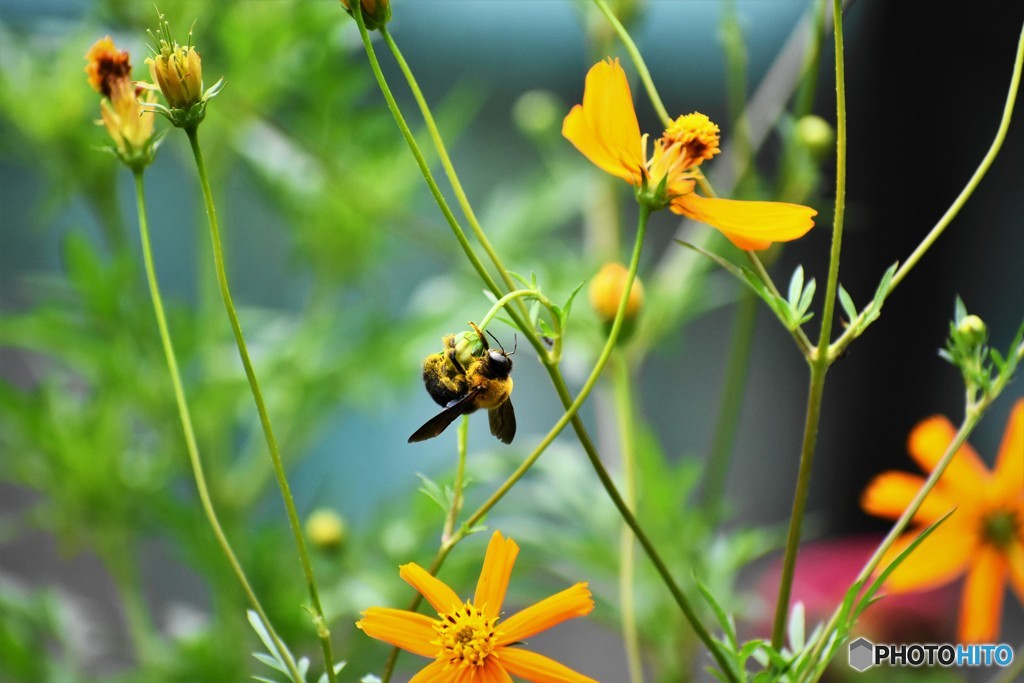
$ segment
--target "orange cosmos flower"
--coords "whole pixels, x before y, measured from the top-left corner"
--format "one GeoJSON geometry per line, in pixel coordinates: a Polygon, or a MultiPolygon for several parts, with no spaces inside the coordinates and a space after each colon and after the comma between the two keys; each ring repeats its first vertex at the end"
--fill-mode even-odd
{"type": "Polygon", "coordinates": [[[618,61],[609,59],[593,66],[587,74],[582,105],[575,105],[563,122],[563,134],[580,152],[601,169],[649,193],[658,208],[668,205],[672,211],[715,227],[739,248],[751,250],[765,249],[776,241],[788,241],[801,237],[813,227],[816,211],[806,206],[779,202],[745,201],[701,197],[694,192],[697,179],[701,177],[699,166],[719,153],[719,128],[704,115],[696,112],[676,118],[654,143],[652,156],[647,155],[647,134],[641,135],[626,76],[618,61]]]}
{"type": "Polygon", "coordinates": [[[153,132],[154,126],[154,115],[144,107],[153,103],[155,96],[132,82],[129,52],[118,50],[109,36],[97,41],[86,54],[87,64],[85,68],[89,84],[105,98],[101,102],[101,120],[115,144],[115,149],[119,157],[130,166],[143,167],[152,161],[155,143],[153,132]]]}
{"type": "MultiPolygon", "coordinates": [[[[961,642],[994,642],[999,632],[1003,597],[1007,582],[1024,603],[1024,398],[1013,407],[993,471],[989,471],[969,444],[961,447],[913,519],[919,527],[928,526],[953,508],[957,510],[928,537],[891,574],[885,586],[892,593],[931,589],[966,575],[962,596],[958,636],[961,642]]],[[[921,477],[891,470],[876,477],[862,495],[862,507],[871,514],[896,519],[924,484],[921,477]]],[[[909,437],[909,452],[923,470],[931,470],[954,438],[955,428],[946,418],[937,415],[918,424],[909,437]]],[[[881,567],[888,566],[918,534],[912,531],[898,539],[882,561],[881,567]]]]}
{"type": "Polygon", "coordinates": [[[535,683],[597,683],[593,680],[543,656],[516,646],[519,642],[568,619],[589,614],[594,605],[586,583],[579,583],[501,621],[501,609],[519,546],[496,531],[490,540],[473,600],[463,602],[452,589],[415,563],[400,566],[400,576],[420,593],[438,613],[437,618],[403,610],[379,607],[368,608],[356,626],[370,636],[411,652],[434,660],[412,678],[409,683],[511,683],[510,674],[535,683]]]}

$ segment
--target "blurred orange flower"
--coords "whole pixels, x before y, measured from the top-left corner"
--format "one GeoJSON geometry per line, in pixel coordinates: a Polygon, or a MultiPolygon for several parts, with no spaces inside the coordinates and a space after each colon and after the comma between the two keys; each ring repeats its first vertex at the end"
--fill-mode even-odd
{"type": "Polygon", "coordinates": [[[587,74],[582,105],[575,105],[563,122],[562,133],[580,152],[601,169],[648,193],[659,208],[668,205],[672,211],[715,227],[739,248],[751,250],[765,249],[776,241],[789,241],[801,237],[813,227],[816,211],[806,206],[781,202],[743,201],[701,197],[694,192],[696,181],[702,176],[698,166],[719,153],[719,128],[704,115],[697,112],[678,117],[653,144],[653,154],[647,157],[647,134],[641,135],[626,76],[618,61],[608,59],[593,66],[587,74]]]}
{"type": "MultiPolygon", "coordinates": [[[[890,576],[885,586],[891,594],[934,588],[966,575],[961,602],[958,636],[961,642],[994,642],[999,632],[1003,599],[1007,582],[1024,603],[1024,399],[1019,399],[1012,410],[993,471],[989,471],[969,444],[961,447],[913,519],[919,530],[901,536],[882,560],[882,567],[888,566],[916,537],[919,531],[955,508],[955,512],[915,549],[890,576]]],[[[862,494],[862,507],[871,514],[893,519],[899,516],[924,484],[922,477],[892,470],[876,477],[862,494]]],[[[909,438],[909,453],[924,471],[931,471],[954,438],[955,428],[945,417],[935,416],[918,423],[909,438]]]]}
{"type": "Polygon", "coordinates": [[[415,563],[400,566],[400,576],[422,594],[439,615],[436,619],[418,613],[374,606],[366,610],[356,626],[370,636],[411,652],[434,660],[412,678],[409,683],[454,683],[474,680],[483,683],[500,683],[510,681],[510,674],[535,683],[597,683],[592,679],[546,657],[517,646],[521,641],[571,618],[590,614],[594,604],[586,583],[579,583],[513,615],[500,623],[501,609],[519,546],[496,531],[490,540],[473,600],[463,602],[452,589],[415,563]]]}

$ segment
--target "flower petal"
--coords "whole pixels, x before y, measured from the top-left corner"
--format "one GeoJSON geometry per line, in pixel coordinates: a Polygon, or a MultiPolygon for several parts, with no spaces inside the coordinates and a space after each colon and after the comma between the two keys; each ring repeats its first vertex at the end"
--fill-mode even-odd
{"type": "Polygon", "coordinates": [[[520,641],[569,619],[589,614],[595,606],[586,583],[578,583],[573,586],[547,598],[517,613],[498,625],[497,645],[507,645],[514,642],[520,641]]]}
{"type": "Polygon", "coordinates": [[[964,643],[988,643],[995,642],[999,633],[1001,614],[1006,582],[1007,567],[1005,560],[998,550],[990,546],[983,546],[976,554],[964,585],[958,633],[958,641],[964,643]]]}
{"type": "Polygon", "coordinates": [[[408,683],[455,683],[459,670],[454,667],[449,667],[447,662],[443,660],[436,660],[425,667],[410,679],[408,683]]]}
{"type": "Polygon", "coordinates": [[[809,207],[791,203],[735,200],[702,197],[691,192],[677,197],[672,201],[671,208],[674,212],[708,224],[720,230],[737,247],[748,250],[759,250],[767,248],[772,242],[793,240],[803,236],[814,226],[813,216],[817,215],[817,211],[809,207]]]}
{"type": "MultiPolygon", "coordinates": [[[[957,522],[958,510],[915,548],[891,574],[885,584],[885,590],[894,594],[937,587],[952,581],[962,574],[969,564],[978,544],[977,534],[973,526],[957,522]]],[[[902,553],[918,534],[914,532],[901,536],[884,556],[878,570],[883,570],[902,553]]]]}
{"type": "Polygon", "coordinates": [[[368,635],[415,654],[433,658],[437,656],[439,647],[430,643],[438,637],[433,627],[434,620],[422,614],[392,608],[372,607],[362,613],[364,617],[355,624],[368,635]]]}
{"type": "Polygon", "coordinates": [[[461,606],[463,602],[451,588],[415,563],[411,563],[400,566],[400,577],[417,590],[434,608],[439,614],[448,613],[461,606]]]}
{"type": "Polygon", "coordinates": [[[499,616],[515,561],[520,547],[510,538],[505,539],[499,531],[495,531],[489,543],[475,593],[473,604],[490,618],[499,616]]]}
{"type": "Polygon", "coordinates": [[[484,666],[478,673],[478,677],[483,673],[483,677],[479,679],[479,683],[513,683],[512,678],[502,664],[499,657],[493,654],[485,660],[484,666]]]}
{"type": "Polygon", "coordinates": [[[639,185],[643,177],[645,160],[644,147],[626,75],[617,59],[598,62],[587,74],[582,105],[575,105],[563,122],[562,134],[585,156],[601,169],[634,185],[639,185]]]}
{"type": "MultiPolygon", "coordinates": [[[[973,501],[984,495],[991,476],[973,448],[965,443],[954,456],[939,483],[944,487],[960,502],[973,501]]],[[[955,437],[956,430],[947,418],[940,416],[933,416],[918,423],[912,431],[908,441],[908,452],[924,471],[931,472],[955,437]]]]}
{"type": "Polygon", "coordinates": [[[559,663],[545,656],[524,649],[504,647],[496,651],[504,668],[511,674],[535,683],[598,683],[595,679],[578,673],[559,663]]]}
{"type": "MultiPolygon", "coordinates": [[[[897,471],[889,471],[876,476],[861,495],[861,506],[866,512],[883,518],[896,519],[901,515],[924,484],[924,479],[916,475],[897,471]]],[[[927,496],[912,521],[919,524],[928,524],[943,516],[958,504],[948,496],[945,490],[935,487],[927,496]]]]}
{"type": "Polygon", "coordinates": [[[1010,500],[1024,496],[1024,397],[1016,402],[1009,417],[994,469],[994,478],[995,497],[999,500],[1010,500]]]}

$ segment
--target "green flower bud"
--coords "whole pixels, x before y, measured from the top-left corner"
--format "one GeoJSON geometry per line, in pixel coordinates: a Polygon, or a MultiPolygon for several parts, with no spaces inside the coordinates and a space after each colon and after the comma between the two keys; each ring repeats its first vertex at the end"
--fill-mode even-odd
{"type": "Polygon", "coordinates": [[[835,141],[835,132],[832,126],[824,119],[815,115],[807,115],[797,121],[795,130],[797,138],[810,152],[813,156],[819,159],[826,157],[834,149],[835,141]]]}

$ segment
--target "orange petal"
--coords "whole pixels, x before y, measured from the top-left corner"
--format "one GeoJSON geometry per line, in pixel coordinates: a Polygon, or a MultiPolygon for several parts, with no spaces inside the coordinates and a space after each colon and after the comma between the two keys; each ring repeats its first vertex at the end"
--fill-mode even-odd
{"type": "Polygon", "coordinates": [[[645,158],[642,139],[626,76],[617,59],[600,62],[594,65],[587,74],[582,105],[575,105],[563,122],[562,134],[585,156],[601,169],[634,185],[639,185],[643,177],[645,158]]]}
{"type": "Polygon", "coordinates": [[[498,625],[497,645],[504,645],[523,640],[539,632],[552,627],[568,619],[586,615],[592,611],[594,604],[586,583],[579,583],[547,598],[517,613],[498,625]]]}
{"type": "Polygon", "coordinates": [[[455,683],[460,669],[453,667],[449,667],[447,662],[443,660],[438,660],[431,663],[425,667],[410,679],[408,683],[455,683]]]}
{"type": "Polygon", "coordinates": [[[692,192],[680,196],[673,200],[670,208],[675,212],[717,228],[737,247],[748,250],[759,250],[767,248],[773,242],[794,240],[806,234],[814,225],[813,216],[817,215],[817,211],[809,207],[790,203],[734,200],[702,197],[692,192]]]}
{"type": "Polygon", "coordinates": [[[496,651],[504,668],[511,674],[535,683],[598,683],[595,679],[578,673],[551,659],[536,653],[518,648],[503,647],[496,651]]]}
{"type": "Polygon", "coordinates": [[[483,667],[477,673],[477,679],[469,679],[474,683],[514,683],[507,670],[503,667],[499,657],[493,654],[485,660],[483,667]]]}
{"type": "MultiPolygon", "coordinates": [[[[974,525],[957,523],[958,510],[909,554],[888,578],[884,589],[890,593],[900,593],[934,588],[953,581],[962,574],[968,565],[978,545],[974,525]]],[[[885,555],[879,565],[879,571],[883,570],[903,552],[919,534],[911,532],[899,538],[885,555]]]]}
{"type": "MultiPolygon", "coordinates": [[[[861,495],[861,506],[866,512],[883,518],[896,519],[901,515],[924,484],[924,479],[916,475],[897,471],[889,471],[876,476],[861,495]]],[[[926,525],[941,517],[956,506],[956,502],[949,497],[944,490],[935,487],[928,495],[911,521],[926,525]]]]}
{"type": "Polygon", "coordinates": [[[984,546],[976,554],[964,585],[958,633],[958,642],[969,643],[988,643],[995,642],[999,633],[1007,570],[1005,560],[998,550],[990,546],[984,546]]]}
{"type": "Polygon", "coordinates": [[[461,606],[463,602],[451,588],[415,563],[411,563],[400,566],[400,577],[416,589],[434,608],[439,614],[448,613],[461,606]]]}
{"type": "MultiPolygon", "coordinates": [[[[959,501],[973,501],[984,495],[990,479],[990,474],[972,447],[965,443],[957,452],[950,463],[939,483],[949,491],[959,501]]],[[[908,441],[908,452],[925,472],[931,472],[955,437],[956,430],[947,418],[940,416],[933,416],[918,423],[912,431],[908,441]]]]}
{"type": "Polygon", "coordinates": [[[439,647],[430,643],[438,637],[433,627],[434,620],[424,615],[403,610],[379,607],[372,607],[363,612],[363,618],[356,622],[356,626],[372,637],[413,653],[427,657],[437,657],[439,647]]]}
{"type": "Polygon", "coordinates": [[[1016,402],[1009,417],[994,469],[994,496],[999,500],[1010,500],[1017,498],[1024,497],[1024,397],[1016,402]]]}
{"type": "Polygon", "coordinates": [[[1016,594],[1019,601],[1024,605],[1024,531],[1023,529],[1018,543],[1012,545],[1007,549],[1008,575],[1011,586],[1016,594]]]}
{"type": "Polygon", "coordinates": [[[505,539],[499,531],[495,531],[489,543],[475,593],[473,604],[490,618],[499,616],[515,561],[520,548],[511,538],[505,539]]]}

